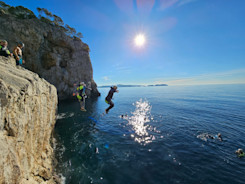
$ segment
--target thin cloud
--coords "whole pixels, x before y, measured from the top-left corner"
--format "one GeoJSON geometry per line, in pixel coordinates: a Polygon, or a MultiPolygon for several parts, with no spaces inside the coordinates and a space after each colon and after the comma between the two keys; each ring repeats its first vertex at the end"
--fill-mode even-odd
{"type": "Polygon", "coordinates": [[[177,0],[160,0],[160,9],[163,10],[172,6],[179,1],[177,0]]]}
{"type": "Polygon", "coordinates": [[[187,4],[192,3],[198,0],[183,0],[179,2],[178,5],[178,6],[182,6],[187,4]]]}
{"type": "Polygon", "coordinates": [[[105,81],[109,81],[110,79],[108,76],[104,76],[103,78],[105,81]]]}
{"type": "Polygon", "coordinates": [[[165,18],[159,21],[156,25],[156,32],[163,33],[168,31],[175,27],[177,23],[177,19],[174,17],[168,17],[166,18],[165,18]]]}
{"type": "Polygon", "coordinates": [[[110,31],[114,25],[114,23],[111,17],[105,14],[99,10],[98,10],[91,6],[85,4],[81,2],[79,2],[76,6],[82,7],[79,9],[84,12],[84,14],[88,15],[90,17],[80,17],[82,16],[78,13],[75,18],[76,18],[78,23],[80,23],[87,24],[85,25],[94,29],[108,31],[110,31]],[[101,24],[95,24],[99,22],[101,24]]]}
{"type": "Polygon", "coordinates": [[[134,13],[134,1],[132,0],[114,0],[115,3],[120,10],[127,14],[129,14],[129,15],[134,13]]]}
{"type": "Polygon", "coordinates": [[[136,0],[138,10],[140,13],[144,13],[146,14],[150,13],[155,3],[155,0],[136,0]]]}
{"type": "Polygon", "coordinates": [[[129,67],[118,64],[116,64],[115,66],[114,64],[114,69],[118,72],[130,73],[131,71],[129,67]]]}
{"type": "Polygon", "coordinates": [[[187,77],[171,79],[159,80],[159,79],[153,83],[164,83],[174,85],[182,85],[205,84],[222,84],[241,83],[245,83],[245,68],[243,69],[234,70],[228,71],[215,73],[196,75],[198,76],[187,77]]]}

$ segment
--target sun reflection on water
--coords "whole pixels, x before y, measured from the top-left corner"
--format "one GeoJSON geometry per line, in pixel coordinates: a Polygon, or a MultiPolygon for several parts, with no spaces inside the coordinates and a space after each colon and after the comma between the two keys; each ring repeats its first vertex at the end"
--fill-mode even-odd
{"type": "Polygon", "coordinates": [[[151,119],[153,119],[153,117],[151,117],[151,107],[148,101],[143,101],[141,98],[139,101],[135,102],[135,111],[131,113],[133,115],[126,118],[124,118],[128,121],[128,125],[131,126],[134,133],[131,134],[131,137],[134,138],[135,141],[143,145],[145,145],[152,142],[152,141],[156,139],[154,135],[151,134],[151,132],[155,132],[159,133],[156,129],[149,124],[151,119]]]}

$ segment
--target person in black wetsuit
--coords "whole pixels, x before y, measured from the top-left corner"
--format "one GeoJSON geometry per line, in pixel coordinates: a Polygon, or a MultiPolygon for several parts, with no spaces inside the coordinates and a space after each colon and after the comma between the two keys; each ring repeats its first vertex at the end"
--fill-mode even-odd
{"type": "Polygon", "coordinates": [[[7,46],[8,46],[8,42],[6,40],[2,40],[0,43],[0,56],[4,56],[7,57],[12,56],[12,55],[8,49],[7,46]]]}
{"type": "Polygon", "coordinates": [[[108,113],[110,109],[114,107],[114,103],[112,101],[113,94],[116,92],[120,92],[117,90],[117,86],[115,86],[111,87],[111,88],[106,98],[105,97],[105,102],[110,105],[105,111],[107,115],[107,113],[108,113]]]}

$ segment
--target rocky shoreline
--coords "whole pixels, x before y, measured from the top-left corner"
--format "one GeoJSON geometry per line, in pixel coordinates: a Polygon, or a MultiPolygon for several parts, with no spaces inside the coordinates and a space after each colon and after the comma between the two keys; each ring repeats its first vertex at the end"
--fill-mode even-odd
{"type": "Polygon", "coordinates": [[[78,37],[69,35],[62,26],[50,22],[44,21],[35,16],[33,12],[21,6],[13,7],[6,4],[0,8],[0,22],[1,26],[0,39],[8,40],[8,48],[12,52],[18,41],[24,42],[23,58],[25,61],[25,68],[16,65],[13,57],[8,58],[0,56],[0,183],[9,184],[47,184],[62,183],[62,176],[55,173],[55,168],[56,160],[54,156],[52,133],[56,122],[56,117],[58,100],[73,98],[74,86],[75,83],[84,82],[93,90],[87,92],[87,96],[100,96],[96,84],[93,79],[93,69],[89,54],[90,50],[89,46],[78,37]]]}
{"type": "Polygon", "coordinates": [[[12,184],[17,183],[23,184],[48,183],[58,183],[58,180],[54,173],[53,162],[54,151],[50,144],[52,132],[55,125],[58,99],[56,88],[45,80],[41,78],[36,74],[19,66],[15,67],[15,60],[11,58],[0,57],[0,183],[12,184]]]}

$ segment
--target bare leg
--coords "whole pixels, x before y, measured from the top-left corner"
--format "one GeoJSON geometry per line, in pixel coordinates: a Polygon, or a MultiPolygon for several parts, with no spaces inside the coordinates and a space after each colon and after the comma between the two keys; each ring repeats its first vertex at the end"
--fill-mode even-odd
{"type": "Polygon", "coordinates": [[[80,101],[81,110],[83,111],[87,111],[85,109],[85,97],[83,97],[80,101]]]}
{"type": "Polygon", "coordinates": [[[114,103],[111,101],[109,102],[110,106],[106,109],[106,113],[108,113],[110,109],[114,107],[114,103]]]}

